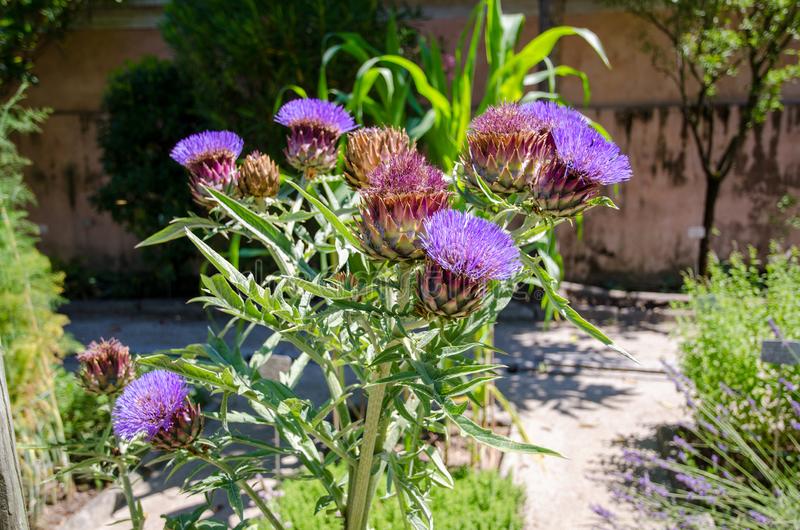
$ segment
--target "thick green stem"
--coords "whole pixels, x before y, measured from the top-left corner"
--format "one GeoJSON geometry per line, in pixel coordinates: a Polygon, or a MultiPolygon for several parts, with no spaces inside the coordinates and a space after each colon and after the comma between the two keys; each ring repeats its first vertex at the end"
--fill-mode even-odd
{"type": "MultiPolygon", "coordinates": [[[[376,445],[379,434],[381,422],[381,416],[386,388],[386,383],[370,387],[368,391],[368,403],[360,452],[352,489],[352,496],[348,501],[347,530],[361,530],[366,527],[371,502],[369,498],[370,483],[372,479],[372,469],[376,445]]],[[[379,369],[378,377],[382,378],[388,375],[389,364],[383,364],[379,369]]]]}
{"type": "Polygon", "coordinates": [[[119,471],[120,480],[123,492],[129,512],[132,528],[132,530],[142,530],[144,522],[144,517],[134,496],[132,487],[127,467],[122,461],[118,461],[117,464],[119,471]]]}

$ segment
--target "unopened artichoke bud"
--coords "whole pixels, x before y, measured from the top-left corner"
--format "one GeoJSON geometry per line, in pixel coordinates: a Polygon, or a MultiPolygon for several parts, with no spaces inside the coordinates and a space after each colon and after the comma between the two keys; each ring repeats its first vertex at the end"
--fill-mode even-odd
{"type": "Polygon", "coordinates": [[[495,194],[506,195],[527,191],[530,183],[547,163],[552,155],[547,136],[542,129],[542,124],[526,111],[525,106],[517,104],[505,104],[495,107],[490,107],[485,113],[473,119],[467,137],[467,150],[461,159],[465,176],[468,184],[475,189],[479,188],[479,177],[495,194]]]}
{"type": "Polygon", "coordinates": [[[450,195],[441,171],[428,164],[420,153],[406,152],[390,158],[370,174],[370,187],[363,190],[361,209],[361,238],[367,253],[373,258],[400,261],[420,259],[424,256],[419,237],[425,220],[434,213],[447,207],[450,195]]]}
{"type": "Polygon", "coordinates": [[[554,217],[571,217],[585,210],[593,197],[597,196],[605,185],[621,183],[630,179],[632,172],[629,160],[616,145],[602,137],[581,114],[574,110],[551,102],[537,102],[525,106],[528,113],[546,127],[553,152],[551,159],[529,184],[529,195],[535,210],[544,215],[554,217]]]}
{"type": "Polygon", "coordinates": [[[509,280],[520,268],[519,251],[510,235],[494,224],[483,219],[448,208],[433,215],[425,222],[422,244],[426,255],[425,269],[419,274],[417,285],[420,313],[426,316],[439,316],[447,318],[462,318],[479,309],[486,293],[488,283],[493,280],[509,280]]]}
{"type": "Polygon", "coordinates": [[[77,356],[80,366],[80,375],[82,384],[87,391],[92,393],[109,395],[114,394],[127,385],[135,376],[134,366],[128,348],[114,338],[107,341],[92,342],[86,350],[77,356]]]}
{"type": "Polygon", "coordinates": [[[280,185],[280,172],[277,165],[267,154],[262,154],[258,151],[254,151],[245,158],[239,169],[239,188],[242,195],[246,197],[262,198],[273,197],[278,193],[280,185]]]}
{"type": "Polygon", "coordinates": [[[215,203],[207,197],[204,186],[227,193],[236,188],[238,177],[236,166],[236,161],[241,153],[244,141],[237,135],[229,131],[205,131],[185,138],[176,144],[170,154],[171,158],[188,169],[190,173],[190,188],[195,202],[206,207],[212,207],[215,203]]]}
{"type": "Polygon", "coordinates": [[[355,131],[347,136],[346,166],[345,179],[354,190],[370,187],[369,175],[383,163],[393,156],[414,150],[414,145],[410,140],[405,130],[391,127],[373,127],[355,131]]]}
{"type": "Polygon", "coordinates": [[[341,135],[358,127],[350,114],[342,106],[322,100],[310,98],[289,101],[281,107],[275,117],[276,122],[289,128],[285,153],[287,160],[292,167],[303,172],[309,178],[331,171],[336,165],[338,157],[338,140],[341,135]]]}
{"type": "Polygon", "coordinates": [[[170,450],[189,447],[201,434],[204,422],[200,407],[191,403],[188,397],[189,388],[182,376],[163,370],[157,370],[143,375],[129,384],[116,402],[112,415],[112,421],[115,434],[121,439],[129,441],[139,436],[161,449],[170,450]]]}
{"type": "Polygon", "coordinates": [[[202,432],[204,425],[204,418],[199,404],[192,404],[187,397],[182,406],[174,413],[172,427],[168,430],[161,430],[153,437],[152,442],[155,447],[166,451],[190,447],[199,437],[202,432]]]}

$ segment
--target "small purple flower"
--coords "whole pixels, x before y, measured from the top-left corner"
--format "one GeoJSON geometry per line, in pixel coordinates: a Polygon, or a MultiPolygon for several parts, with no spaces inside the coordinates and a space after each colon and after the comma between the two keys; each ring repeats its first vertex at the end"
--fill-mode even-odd
{"type": "Polygon", "coordinates": [[[763,525],[767,525],[771,523],[771,519],[763,514],[755,510],[749,510],[747,513],[752,519],[758,523],[763,525]]]}
{"type": "Polygon", "coordinates": [[[610,511],[610,510],[599,504],[591,504],[590,507],[591,511],[595,513],[595,514],[603,519],[607,520],[611,520],[615,517],[614,513],[610,511]]]}
{"type": "Polygon", "coordinates": [[[795,420],[791,420],[790,423],[791,427],[795,430],[800,431],[800,421],[795,420]]]}
{"type": "Polygon", "coordinates": [[[787,391],[792,392],[794,392],[798,390],[798,386],[782,377],[780,379],[779,377],[779,382],[785,387],[787,391]]]}
{"type": "Polygon", "coordinates": [[[177,143],[171,152],[171,158],[188,169],[191,175],[190,185],[195,201],[202,205],[210,206],[203,187],[208,187],[221,191],[226,191],[237,183],[236,160],[241,153],[244,141],[237,135],[229,131],[206,131],[189,136],[177,143]]]}
{"type": "Polygon", "coordinates": [[[162,447],[175,447],[186,446],[196,438],[202,428],[202,416],[197,408],[188,401],[189,389],[184,379],[179,375],[163,370],[157,370],[145,374],[129,384],[117,401],[112,412],[112,418],[115,435],[124,440],[131,440],[141,435],[144,439],[162,447]]]}
{"type": "Polygon", "coordinates": [[[799,417],[800,417],[800,403],[793,399],[790,399],[790,404],[795,414],[799,417]]]}
{"type": "Polygon", "coordinates": [[[520,268],[519,251],[510,235],[493,223],[478,217],[455,210],[448,209],[435,213],[425,223],[425,233],[422,237],[422,243],[428,257],[437,263],[444,269],[475,281],[484,282],[491,280],[505,280],[511,278],[520,268]]]}
{"type": "Polygon", "coordinates": [[[505,280],[510,278],[520,269],[519,251],[511,237],[498,226],[486,220],[454,210],[441,210],[426,220],[421,242],[427,256],[424,271],[418,276],[418,292],[421,304],[420,309],[422,313],[454,318],[466,316],[479,308],[490,280],[505,280]]]}
{"type": "Polygon", "coordinates": [[[310,179],[317,174],[332,170],[336,165],[338,157],[338,148],[337,143],[340,136],[358,127],[350,114],[342,106],[323,100],[310,98],[289,101],[281,107],[275,117],[276,122],[290,128],[285,154],[290,165],[302,172],[310,179]]]}

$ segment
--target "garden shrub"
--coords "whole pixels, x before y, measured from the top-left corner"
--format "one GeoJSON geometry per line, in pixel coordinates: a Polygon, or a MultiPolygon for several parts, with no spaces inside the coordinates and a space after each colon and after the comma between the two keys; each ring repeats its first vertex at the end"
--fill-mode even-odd
{"type": "MultiPolygon", "coordinates": [[[[451,472],[455,483],[452,489],[437,488],[431,491],[430,502],[438,530],[509,530],[522,528],[521,510],[524,500],[524,490],[507,477],[500,477],[496,471],[479,471],[459,467],[451,472]]],[[[284,520],[291,521],[293,530],[333,530],[341,528],[341,519],[323,512],[315,514],[314,508],[318,498],[325,494],[324,486],[315,481],[286,480],[282,483],[278,492],[278,506],[284,520]]],[[[380,484],[378,491],[379,501],[376,502],[370,518],[370,526],[377,529],[390,530],[406,528],[404,518],[395,498],[382,499],[386,492],[385,484],[380,484]]]]}
{"type": "MultiPolygon", "coordinates": [[[[41,449],[49,444],[59,444],[65,442],[64,431],[54,390],[53,369],[68,346],[62,329],[68,319],[53,310],[61,301],[63,274],[53,272],[49,260],[37,250],[38,227],[27,219],[26,207],[35,199],[24,183],[22,170],[30,162],[19,155],[10,135],[38,132],[38,125],[48,116],[46,111],[27,109],[20,105],[25,89],[24,84],[12,98],[0,106],[0,264],[0,360],[5,363],[12,412],[19,447],[28,447],[21,450],[21,467],[30,517],[35,518],[48,491],[50,499],[56,498],[64,490],[54,483],[44,484],[53,475],[55,468],[69,463],[67,455],[62,449],[41,449]]],[[[59,484],[65,489],[72,487],[68,480],[59,484]]]]}
{"type": "Polygon", "coordinates": [[[800,366],[766,364],[760,360],[761,341],[776,338],[769,322],[770,317],[786,339],[800,339],[800,304],[796,295],[800,290],[800,250],[794,247],[784,251],[775,243],[764,265],[758,259],[755,249],[750,249],[747,256],[737,252],[732,253],[727,262],[711,259],[708,280],[688,276],[685,281],[685,288],[691,298],[689,302],[677,306],[690,311],[690,316],[680,319],[678,331],[682,348],[681,365],[687,377],[692,380],[701,399],[709,400],[729,408],[737,424],[775,442],[776,447],[787,447],[785,436],[795,412],[783,393],[784,381],[800,385],[800,366]]]}
{"type": "MultiPolygon", "coordinates": [[[[380,40],[386,32],[388,22],[380,2],[373,0],[297,0],[290,2],[276,2],[269,0],[247,0],[232,10],[226,0],[174,0],[165,7],[165,21],[162,27],[164,37],[174,51],[176,63],[181,70],[191,76],[193,93],[199,110],[209,121],[213,128],[233,130],[248,141],[248,145],[278,157],[283,141],[281,127],[271,121],[275,103],[283,87],[294,84],[310,89],[316,85],[325,36],[334,32],[358,33],[371,41],[380,40]]],[[[354,61],[341,61],[327,73],[331,87],[349,89],[359,64],[354,61]]]]}
{"type": "MultiPolygon", "coordinates": [[[[142,240],[174,217],[185,215],[194,206],[179,167],[169,161],[169,150],[181,138],[203,126],[203,122],[194,112],[190,80],[183,76],[171,62],[153,57],[146,57],[139,62],[127,64],[111,74],[103,100],[104,119],[99,129],[98,142],[103,151],[102,160],[104,172],[111,178],[94,196],[94,203],[99,210],[109,212],[113,219],[142,240]]],[[[116,296],[138,296],[150,294],[170,295],[183,294],[196,287],[196,272],[191,268],[191,246],[182,241],[168,247],[144,249],[142,257],[147,266],[146,273],[132,276],[126,273],[124,281],[114,281],[114,277],[102,272],[94,275],[104,285],[99,287],[100,293],[107,291],[116,296]]]]}

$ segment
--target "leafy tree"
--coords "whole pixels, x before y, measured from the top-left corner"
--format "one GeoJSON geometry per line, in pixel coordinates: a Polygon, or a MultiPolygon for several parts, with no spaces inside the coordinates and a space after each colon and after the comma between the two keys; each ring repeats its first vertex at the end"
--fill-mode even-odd
{"type": "MultiPolygon", "coordinates": [[[[92,198],[98,210],[110,212],[114,220],[142,240],[174,217],[184,216],[193,205],[183,168],[169,158],[169,152],[177,141],[203,127],[205,122],[195,114],[189,80],[179,72],[172,62],[147,56],[139,62],[127,64],[112,74],[103,99],[104,119],[98,132],[98,142],[103,151],[102,162],[104,171],[111,178],[92,198]]],[[[176,293],[195,286],[196,271],[186,270],[194,253],[190,245],[180,244],[156,249],[145,249],[145,259],[148,264],[148,277],[132,282],[137,293],[176,293]]]]}
{"type": "Polygon", "coordinates": [[[769,113],[782,108],[780,96],[784,84],[800,76],[797,47],[800,42],[800,4],[795,0],[610,0],[611,4],[622,7],[651,24],[658,31],[646,43],[656,67],[670,78],[678,88],[682,113],[701,163],[707,184],[703,216],[704,236],[700,242],[698,270],[702,275],[706,273],[717,199],[722,183],[733,168],[741,147],[752,129],[764,121],[769,113]],[[714,106],[717,102],[718,88],[726,79],[740,76],[746,80],[746,99],[740,104],[739,121],[731,136],[721,135],[715,128],[714,106]],[[665,36],[670,46],[665,49],[655,35],[665,36]]]}
{"type": "MultiPolygon", "coordinates": [[[[190,75],[198,107],[214,128],[227,128],[235,131],[261,150],[277,156],[283,144],[284,131],[272,122],[275,101],[284,87],[294,83],[309,89],[316,85],[326,35],[336,32],[351,32],[365,36],[369,41],[380,42],[386,32],[387,22],[379,0],[295,0],[288,2],[276,2],[272,0],[244,0],[232,9],[229,0],[174,0],[166,6],[163,36],[175,52],[175,60],[180,69],[190,75]]],[[[328,74],[331,86],[349,89],[359,64],[354,61],[340,63],[328,74]]]]}
{"type": "Polygon", "coordinates": [[[12,86],[21,81],[37,81],[32,71],[35,56],[42,44],[50,38],[61,36],[67,26],[73,19],[78,10],[86,4],[86,0],[0,0],[0,95],[8,93],[12,86]]]}

